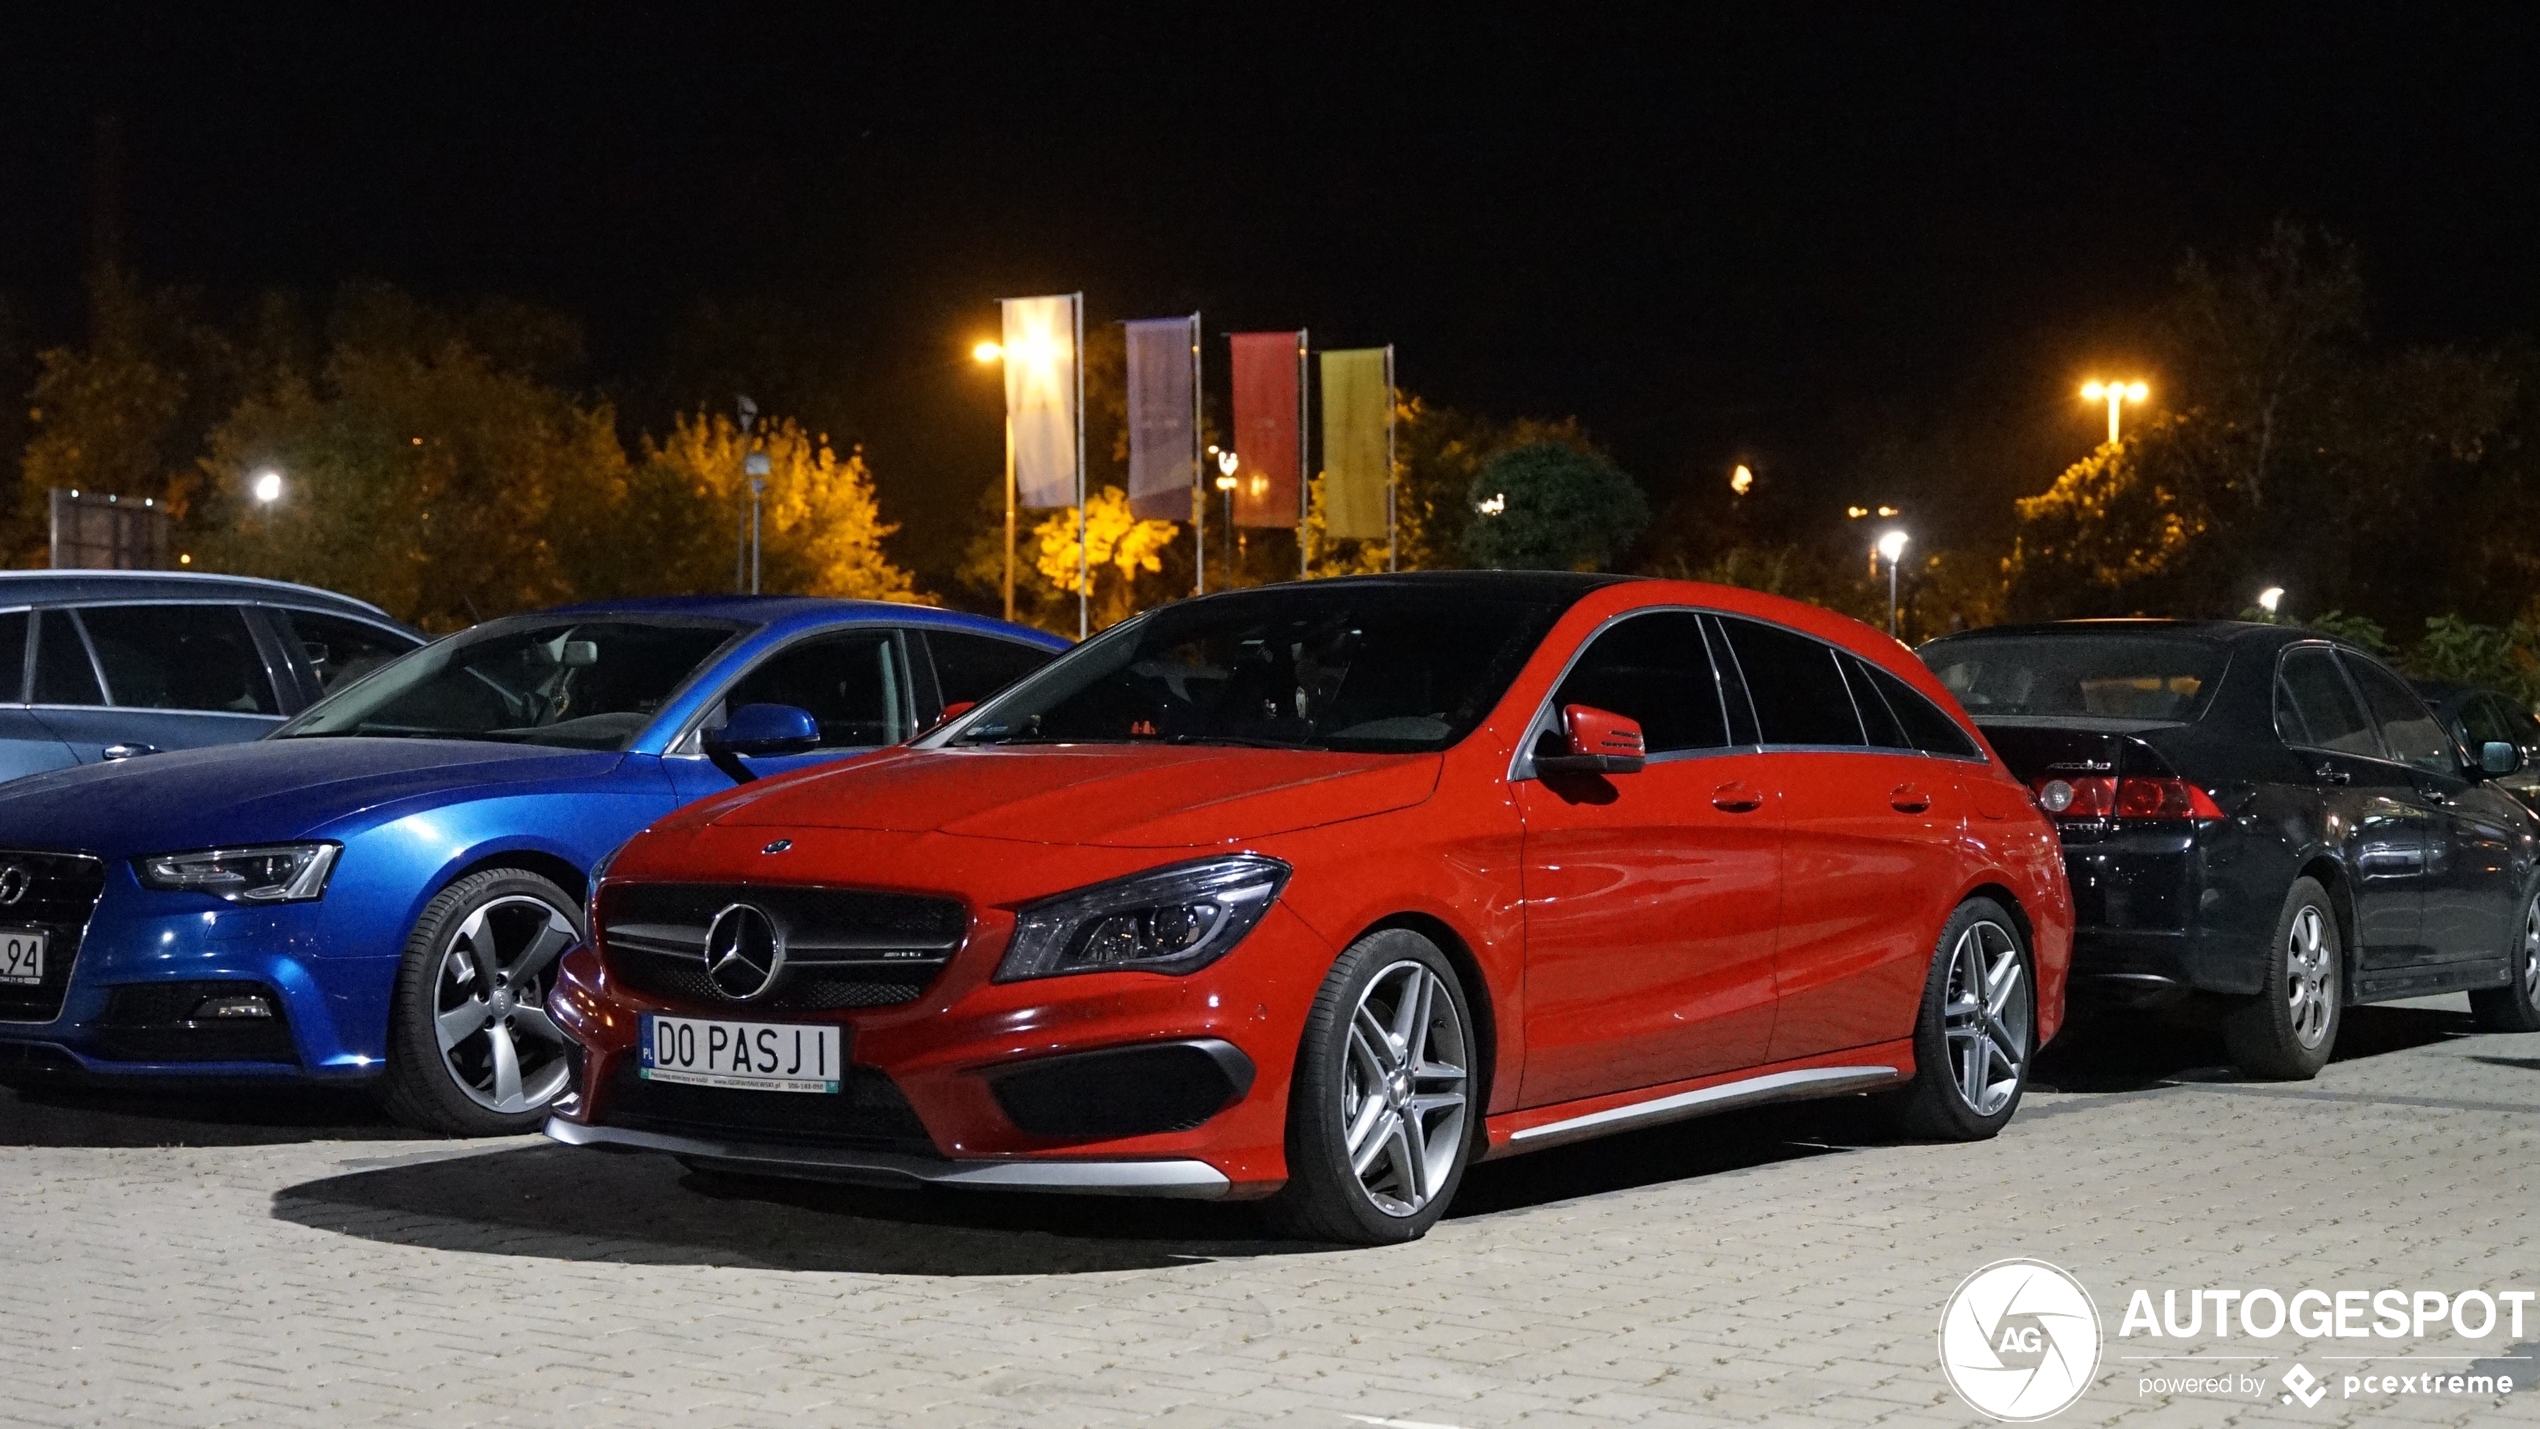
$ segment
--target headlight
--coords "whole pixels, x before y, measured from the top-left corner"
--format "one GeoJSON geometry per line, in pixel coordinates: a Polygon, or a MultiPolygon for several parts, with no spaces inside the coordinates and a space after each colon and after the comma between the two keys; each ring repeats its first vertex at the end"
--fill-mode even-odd
{"type": "Polygon", "coordinates": [[[147,856],[134,860],[135,875],[144,887],[165,891],[197,891],[233,902],[268,903],[315,900],[322,895],[341,845],[328,842],[205,850],[147,856]]]}
{"type": "Polygon", "coordinates": [[[1136,970],[1178,974],[1192,972],[1222,957],[1258,923],[1289,877],[1290,867],[1275,859],[1245,855],[1170,866],[1039,902],[1019,910],[1013,938],[995,977],[1001,982],[1094,971],[1136,970]]]}

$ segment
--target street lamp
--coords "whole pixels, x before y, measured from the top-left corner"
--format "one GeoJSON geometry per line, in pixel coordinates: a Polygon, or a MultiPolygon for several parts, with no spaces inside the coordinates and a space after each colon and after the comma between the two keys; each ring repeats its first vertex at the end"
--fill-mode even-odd
{"type": "Polygon", "coordinates": [[[2285,592],[2282,587],[2270,586],[2258,594],[2257,601],[2259,606],[2271,620],[2278,614],[2280,604],[2285,592]]]}
{"type": "Polygon", "coordinates": [[[1890,578],[1889,620],[1891,637],[1899,639],[1900,614],[1898,600],[1898,574],[1902,556],[1909,543],[1910,537],[1900,529],[1891,529],[1883,534],[1876,543],[1875,551],[1888,562],[1890,578]]]}
{"type": "Polygon", "coordinates": [[[258,503],[268,507],[280,498],[283,490],[283,479],[278,471],[268,469],[255,476],[252,487],[252,495],[258,503]]]}
{"type": "Polygon", "coordinates": [[[1233,512],[1234,494],[1238,485],[1237,471],[1240,465],[1239,455],[1234,450],[1220,450],[1216,456],[1220,474],[1213,483],[1223,495],[1225,508],[1227,589],[1233,588],[1237,535],[1233,512]]]}
{"type": "Polygon", "coordinates": [[[1748,493],[1753,485],[1754,477],[1750,467],[1744,464],[1737,464],[1729,480],[1730,487],[1734,495],[1742,497],[1748,493]]]}
{"type": "Polygon", "coordinates": [[[2109,424],[2108,442],[2113,445],[2119,441],[2121,405],[2127,402],[2141,404],[2148,397],[2148,386],[2140,381],[2125,383],[2102,383],[2094,380],[2085,384],[2081,390],[2081,397],[2092,402],[2104,401],[2108,404],[2109,424]]]}
{"type": "Polygon", "coordinates": [[[983,340],[974,346],[971,353],[975,360],[984,364],[992,364],[1000,361],[1005,353],[1002,347],[998,342],[983,340]]]}

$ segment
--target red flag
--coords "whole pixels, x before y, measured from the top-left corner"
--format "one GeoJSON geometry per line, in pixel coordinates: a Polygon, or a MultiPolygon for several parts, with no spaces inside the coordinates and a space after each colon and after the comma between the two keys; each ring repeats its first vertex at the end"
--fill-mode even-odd
{"type": "Polygon", "coordinates": [[[1294,528],[1301,523],[1301,386],[1305,335],[1303,331],[1231,334],[1234,413],[1232,445],[1239,458],[1234,521],[1241,526],[1294,528]]]}

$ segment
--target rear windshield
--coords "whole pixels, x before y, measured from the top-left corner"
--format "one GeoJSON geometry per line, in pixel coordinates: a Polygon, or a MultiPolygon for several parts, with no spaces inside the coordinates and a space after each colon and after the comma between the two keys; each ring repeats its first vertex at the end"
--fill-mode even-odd
{"type": "Polygon", "coordinates": [[[1925,647],[1920,656],[1971,715],[1980,720],[1995,716],[2087,717],[2189,723],[2200,716],[2224,667],[2226,655],[2222,648],[2197,640],[2156,636],[2075,634],[2050,636],[2022,635],[1952,637],[1925,647]]]}

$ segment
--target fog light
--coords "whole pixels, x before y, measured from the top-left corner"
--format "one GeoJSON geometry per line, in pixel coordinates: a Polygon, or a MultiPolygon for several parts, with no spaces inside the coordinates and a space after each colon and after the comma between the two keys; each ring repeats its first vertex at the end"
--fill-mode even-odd
{"type": "Polygon", "coordinates": [[[204,999],[195,1006],[189,1016],[188,1021],[255,1019],[272,1019],[276,1012],[267,997],[259,992],[221,995],[204,999]]]}

